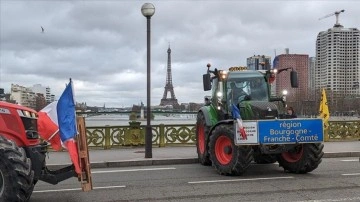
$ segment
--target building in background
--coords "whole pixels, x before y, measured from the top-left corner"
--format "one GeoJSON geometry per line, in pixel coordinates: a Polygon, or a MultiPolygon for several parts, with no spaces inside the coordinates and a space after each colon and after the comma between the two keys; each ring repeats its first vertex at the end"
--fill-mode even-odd
{"type": "Polygon", "coordinates": [[[346,28],[337,22],[334,26],[326,31],[322,31],[317,35],[316,46],[315,78],[315,86],[316,90],[326,89],[330,109],[333,115],[341,114],[351,110],[357,110],[357,106],[360,96],[359,81],[360,83],[360,66],[359,62],[360,58],[360,53],[359,49],[360,43],[360,31],[356,28],[346,28]]]}
{"type": "Polygon", "coordinates": [[[32,88],[31,86],[31,88],[34,93],[38,93],[43,94],[47,103],[48,104],[54,101],[55,101],[55,96],[51,94],[51,89],[48,87],[43,86],[40,84],[35,84],[35,86],[34,84],[32,88]]]}
{"type": "Polygon", "coordinates": [[[345,93],[341,95],[354,95],[359,96],[360,94],[359,88],[360,76],[360,70],[359,61],[360,57],[359,46],[359,41],[360,31],[356,28],[345,28],[341,25],[337,25],[335,24],[333,28],[328,29],[327,31],[323,31],[318,34],[316,42],[315,86],[318,90],[324,88],[330,90],[335,93],[345,93]]]}
{"type": "Polygon", "coordinates": [[[308,109],[304,109],[303,105],[303,101],[309,100],[308,93],[309,86],[308,77],[308,72],[309,56],[305,54],[282,54],[277,56],[277,62],[276,69],[280,70],[287,68],[291,68],[297,72],[298,78],[298,88],[292,88],[290,80],[290,73],[291,69],[287,70],[288,71],[283,71],[276,76],[276,94],[281,95],[283,90],[287,90],[288,92],[287,98],[287,102],[294,107],[299,114],[306,113],[303,111],[308,111],[308,109]]]}
{"type": "Polygon", "coordinates": [[[248,58],[247,59],[247,67],[251,70],[270,70],[271,68],[271,58],[270,56],[260,55],[255,55],[248,58]]]}
{"type": "Polygon", "coordinates": [[[308,74],[308,96],[309,100],[318,102],[320,101],[316,99],[320,99],[319,94],[320,96],[321,92],[315,88],[315,69],[316,57],[309,57],[308,74]]]}
{"type": "Polygon", "coordinates": [[[308,87],[311,89],[315,88],[315,69],[316,57],[309,57],[309,62],[308,69],[309,67],[308,74],[308,87]]]}
{"type": "Polygon", "coordinates": [[[5,98],[5,93],[3,88],[0,88],[0,100],[4,100],[5,98]]]}
{"type": "Polygon", "coordinates": [[[44,95],[40,93],[36,93],[35,102],[35,108],[33,108],[37,111],[39,111],[44,108],[47,104],[47,102],[44,95]]]}
{"type": "Polygon", "coordinates": [[[14,103],[34,109],[38,111],[45,107],[48,104],[53,101],[54,97],[54,96],[50,94],[50,88],[46,87],[42,87],[40,84],[34,85],[36,87],[27,87],[21,86],[17,84],[11,84],[10,100],[14,100],[14,103]],[[48,100],[46,97],[46,93],[48,93],[48,100]],[[45,94],[41,93],[45,91],[45,94]]]}
{"type": "Polygon", "coordinates": [[[34,109],[36,108],[36,95],[30,88],[18,85],[19,84],[11,84],[11,99],[16,101],[16,103],[21,105],[24,106],[34,109]]]}

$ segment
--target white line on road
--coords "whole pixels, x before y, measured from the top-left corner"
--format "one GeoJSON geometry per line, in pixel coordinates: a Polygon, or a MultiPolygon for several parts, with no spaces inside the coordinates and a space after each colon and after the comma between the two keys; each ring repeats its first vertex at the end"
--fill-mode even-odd
{"type": "Polygon", "coordinates": [[[360,201],[360,197],[354,197],[352,198],[347,198],[331,199],[327,199],[313,200],[297,201],[295,202],[333,202],[348,201],[360,201]]]}
{"type": "Polygon", "coordinates": [[[263,178],[256,178],[240,179],[223,180],[201,181],[197,181],[189,182],[187,183],[192,184],[209,183],[226,182],[230,182],[245,181],[251,181],[264,180],[268,180],[285,179],[290,179],[295,178],[291,176],[289,177],[279,177],[263,178]]]}
{"type": "Polygon", "coordinates": [[[93,188],[94,190],[99,189],[109,189],[120,188],[124,188],[127,186],[123,185],[118,185],[120,186],[111,186],[99,187],[95,187],[93,188]]]}
{"type": "Polygon", "coordinates": [[[360,173],[349,173],[347,174],[342,174],[340,175],[347,176],[351,176],[360,175],[360,173]]]}
{"type": "MultiPolygon", "coordinates": [[[[73,188],[69,189],[65,189],[49,190],[45,190],[33,191],[33,193],[42,193],[57,192],[75,191],[80,191],[83,189],[79,188],[73,188]]],[[[93,187],[94,190],[99,189],[109,189],[120,188],[124,188],[127,186],[123,185],[119,185],[121,186],[114,186],[98,187],[93,187]]]]}
{"type": "Polygon", "coordinates": [[[93,171],[90,173],[95,174],[109,173],[124,172],[129,172],[146,171],[150,171],[167,170],[172,170],[177,169],[173,167],[169,167],[167,168],[152,168],[138,169],[134,169],[120,170],[116,170],[100,171],[93,171]]]}
{"type": "Polygon", "coordinates": [[[359,162],[359,159],[349,159],[345,160],[341,160],[339,161],[346,162],[359,162]]]}

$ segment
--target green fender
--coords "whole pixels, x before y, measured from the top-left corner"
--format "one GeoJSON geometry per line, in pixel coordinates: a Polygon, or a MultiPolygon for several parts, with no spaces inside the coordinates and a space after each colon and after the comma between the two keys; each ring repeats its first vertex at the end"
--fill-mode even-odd
{"type": "MultiPolygon", "coordinates": [[[[216,110],[212,105],[208,105],[201,108],[200,107],[199,113],[201,112],[204,114],[206,125],[210,127],[210,130],[208,134],[212,134],[211,133],[218,125],[227,124],[233,124],[234,120],[233,119],[221,120],[219,122],[216,110]]],[[[209,137],[207,134],[206,139],[206,141],[210,140],[207,138],[209,137]]]]}
{"type": "Polygon", "coordinates": [[[204,115],[206,123],[207,126],[211,127],[215,125],[218,121],[217,113],[215,109],[212,105],[206,105],[208,106],[204,106],[200,108],[199,113],[202,112],[204,115]]]}

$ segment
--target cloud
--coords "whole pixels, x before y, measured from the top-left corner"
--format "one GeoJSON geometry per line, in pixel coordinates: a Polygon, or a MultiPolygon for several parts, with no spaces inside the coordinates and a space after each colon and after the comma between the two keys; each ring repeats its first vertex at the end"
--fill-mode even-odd
{"type": "MultiPolygon", "coordinates": [[[[146,101],[146,20],[140,11],[143,1],[0,1],[0,87],[9,93],[11,83],[28,86],[40,83],[51,88],[51,92],[59,97],[70,77],[74,82],[76,101],[85,102],[89,105],[116,107],[129,106],[146,101]],[[46,30],[41,34],[41,25],[46,30]]],[[[360,27],[356,16],[360,3],[356,1],[188,1],[173,1],[152,1],[156,8],[155,14],[151,20],[151,105],[158,105],[163,95],[166,80],[167,58],[169,43],[172,51],[172,79],[176,97],[181,102],[203,102],[203,97],[209,93],[202,90],[202,76],[206,71],[206,64],[211,63],[213,67],[226,69],[231,66],[246,65],[246,58],[255,55],[267,55],[272,56],[283,53],[285,48],[289,48],[291,53],[315,55],[315,43],[317,34],[333,26],[335,22],[335,15],[319,21],[319,18],[337,10],[346,9],[340,16],[340,23],[347,27],[360,27]]]]}

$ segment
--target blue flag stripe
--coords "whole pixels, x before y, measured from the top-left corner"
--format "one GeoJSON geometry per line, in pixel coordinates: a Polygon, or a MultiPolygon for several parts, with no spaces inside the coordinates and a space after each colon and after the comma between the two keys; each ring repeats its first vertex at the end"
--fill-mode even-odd
{"type": "Polygon", "coordinates": [[[240,111],[236,105],[234,104],[232,104],[232,115],[234,119],[241,119],[240,112],[240,111]]]}
{"type": "Polygon", "coordinates": [[[58,126],[59,126],[60,136],[61,140],[64,142],[72,138],[74,138],[77,133],[76,124],[76,117],[75,106],[72,87],[72,81],[70,81],[68,85],[66,87],[57,104],[58,126]]]}

